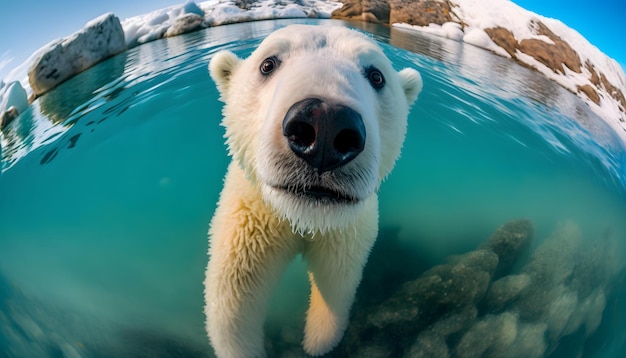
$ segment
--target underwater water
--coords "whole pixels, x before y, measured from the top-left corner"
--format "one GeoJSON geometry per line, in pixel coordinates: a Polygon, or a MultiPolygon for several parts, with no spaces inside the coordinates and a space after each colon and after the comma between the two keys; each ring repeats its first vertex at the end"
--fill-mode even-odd
{"type": "MultiPolygon", "coordinates": [[[[224,144],[217,90],[206,69],[214,53],[225,48],[245,58],[271,31],[291,23],[344,24],[371,32],[397,68],[414,67],[422,73],[424,89],[412,110],[402,156],[380,191],[380,235],[367,264],[344,341],[329,356],[425,356],[429,346],[431,356],[498,357],[622,357],[626,352],[626,273],[626,149],[622,140],[577,97],[526,68],[473,46],[427,35],[369,25],[317,20],[280,20],[221,26],[136,47],[72,78],[39,99],[5,129],[1,136],[0,213],[0,357],[192,357],[213,355],[203,327],[203,282],[208,249],[207,232],[229,160],[224,144]],[[507,271],[488,269],[472,261],[488,238],[525,238],[507,271]],[[511,232],[524,231],[525,235],[500,234],[495,230],[507,222],[511,232]],[[434,302],[437,289],[458,300],[434,302]],[[415,297],[420,312],[405,309],[408,296],[415,297]],[[431,287],[427,300],[420,288],[431,287]]],[[[304,356],[300,344],[309,291],[305,265],[297,258],[284,276],[273,297],[266,325],[268,356],[304,356]]]]}

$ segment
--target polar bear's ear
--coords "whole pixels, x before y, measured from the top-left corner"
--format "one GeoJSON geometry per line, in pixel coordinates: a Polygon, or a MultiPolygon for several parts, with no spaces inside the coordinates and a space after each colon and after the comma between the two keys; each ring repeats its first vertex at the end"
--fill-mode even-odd
{"type": "Polygon", "coordinates": [[[423,85],[421,76],[419,72],[411,68],[405,68],[399,72],[400,82],[405,94],[408,104],[411,105],[417,98],[422,89],[423,85]]]}
{"type": "Polygon", "coordinates": [[[211,76],[216,83],[219,91],[222,96],[226,95],[231,80],[235,70],[237,69],[241,61],[235,54],[229,51],[220,51],[211,60],[209,64],[209,71],[211,76]]]}

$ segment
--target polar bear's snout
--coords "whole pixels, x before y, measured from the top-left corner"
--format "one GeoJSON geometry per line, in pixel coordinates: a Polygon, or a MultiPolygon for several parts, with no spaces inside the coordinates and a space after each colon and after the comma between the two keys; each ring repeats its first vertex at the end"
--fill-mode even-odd
{"type": "Polygon", "coordinates": [[[320,174],[332,170],[348,163],[360,154],[365,146],[366,131],[361,115],[348,106],[334,103],[317,98],[307,98],[292,105],[285,115],[282,126],[283,134],[286,138],[290,148],[293,153],[304,160],[320,174]]]}

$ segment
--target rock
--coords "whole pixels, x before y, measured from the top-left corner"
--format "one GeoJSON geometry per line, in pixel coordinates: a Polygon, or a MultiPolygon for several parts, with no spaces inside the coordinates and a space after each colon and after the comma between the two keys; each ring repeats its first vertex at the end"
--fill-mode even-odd
{"type": "Polygon", "coordinates": [[[431,23],[441,25],[452,20],[450,4],[445,0],[342,0],[343,7],[333,11],[331,18],[358,20],[377,23],[404,23],[421,26],[427,26],[431,23]]]}
{"type": "Polygon", "coordinates": [[[12,106],[5,111],[1,113],[0,118],[0,130],[4,129],[12,120],[18,117],[19,113],[16,107],[12,106]]]}
{"type": "MultiPolygon", "coordinates": [[[[499,27],[485,29],[485,31],[496,44],[504,49],[512,58],[517,59],[517,50],[530,56],[546,66],[557,74],[565,74],[564,66],[577,73],[583,73],[580,56],[570,45],[549,29],[546,25],[539,21],[535,21],[530,24],[536,34],[546,36],[552,43],[538,39],[525,39],[519,42],[515,38],[510,30],[499,27]]],[[[604,74],[599,74],[594,65],[587,60],[584,65],[585,69],[590,73],[589,78],[590,84],[577,85],[576,90],[579,95],[583,94],[595,104],[600,105],[601,99],[597,91],[604,91],[617,102],[620,111],[624,114],[626,110],[626,98],[623,90],[608,81],[604,74]]],[[[622,115],[618,120],[625,122],[626,115],[622,115]]],[[[517,61],[523,66],[531,67],[521,61],[517,61]]]]}
{"type": "Polygon", "coordinates": [[[366,357],[459,357],[538,358],[566,344],[567,340],[580,337],[580,350],[585,346],[585,339],[598,329],[606,315],[607,293],[624,267],[618,241],[608,231],[590,245],[583,239],[581,230],[574,221],[564,221],[545,239],[520,268],[514,267],[530,244],[535,229],[529,220],[515,220],[499,227],[477,250],[448,258],[445,263],[427,270],[416,279],[407,281],[387,298],[370,305],[358,305],[342,343],[330,356],[337,357],[351,355],[366,357]],[[503,276],[494,281],[499,270],[503,276]]]}
{"type": "Polygon", "coordinates": [[[527,288],[530,283],[530,277],[526,274],[521,274],[519,275],[512,275],[506,276],[492,283],[486,297],[486,304],[489,310],[498,312],[517,299],[522,291],[527,288]]]}
{"type": "MultiPolygon", "coordinates": [[[[618,88],[609,82],[605,75],[601,72],[600,77],[603,88],[619,103],[620,107],[620,111],[626,112],[626,99],[623,91],[618,88]]],[[[621,121],[624,122],[624,118],[622,116],[621,121]]]]}
{"type": "Polygon", "coordinates": [[[0,130],[4,128],[7,125],[21,113],[27,109],[29,104],[26,92],[18,80],[7,84],[2,83],[0,90],[0,130]]]}
{"type": "Polygon", "coordinates": [[[361,20],[363,21],[377,23],[389,23],[390,7],[387,0],[347,0],[342,2],[345,4],[340,8],[334,11],[331,15],[332,18],[343,19],[361,20]]]}
{"type": "Polygon", "coordinates": [[[344,0],[340,2],[342,2],[343,6],[333,11],[330,18],[337,19],[355,19],[361,17],[363,10],[363,0],[344,0]]]}
{"type": "Polygon", "coordinates": [[[126,46],[123,29],[118,18],[111,13],[107,13],[91,21],[81,30],[66,38],[49,45],[49,49],[33,62],[28,72],[29,82],[34,94],[40,95],[48,91],[69,78],[91,67],[101,61],[125,50],[126,46]]]}
{"type": "Polygon", "coordinates": [[[389,23],[405,23],[420,26],[427,26],[430,24],[436,24],[441,25],[447,22],[451,22],[455,21],[452,17],[450,3],[445,0],[389,0],[390,10],[389,23]]]}
{"type": "Polygon", "coordinates": [[[454,313],[443,316],[440,320],[419,334],[415,343],[408,351],[406,357],[428,357],[437,358],[450,356],[450,350],[447,343],[448,337],[459,332],[466,330],[475,320],[477,316],[477,310],[474,306],[469,306],[458,313],[454,313]]]}
{"type": "Polygon", "coordinates": [[[501,47],[513,58],[517,58],[517,50],[532,57],[549,68],[556,73],[566,74],[562,66],[566,66],[571,70],[581,74],[581,62],[580,58],[576,52],[570,45],[555,34],[545,25],[541,22],[536,20],[530,24],[536,34],[546,36],[553,43],[539,39],[524,39],[519,43],[511,31],[502,27],[488,28],[484,30],[487,33],[494,43],[501,47]]]}
{"type": "Polygon", "coordinates": [[[603,313],[606,305],[606,297],[603,289],[598,289],[592,294],[583,302],[583,306],[585,329],[585,334],[588,336],[595,332],[599,326],[602,320],[603,313]]]}
{"type": "MultiPolygon", "coordinates": [[[[577,85],[577,89],[579,93],[583,93],[591,100],[596,104],[600,104],[600,99],[596,89],[602,88],[604,85],[601,81],[600,77],[594,65],[588,60],[584,63],[584,67],[590,74],[589,80],[592,84],[577,85]]],[[[621,111],[626,107],[626,102],[623,101],[621,111]]]]}
{"type": "Polygon", "coordinates": [[[393,356],[392,352],[388,347],[381,345],[366,345],[357,351],[354,355],[355,357],[374,358],[385,358],[393,356]]]}
{"type": "Polygon", "coordinates": [[[534,234],[534,228],[532,224],[529,220],[517,220],[505,224],[496,229],[488,241],[480,246],[481,249],[489,250],[495,253],[498,257],[498,265],[496,269],[496,276],[500,276],[509,272],[518,259],[523,253],[529,247],[534,234]]]}
{"type": "Polygon", "coordinates": [[[15,107],[19,112],[23,112],[28,106],[28,98],[26,92],[19,81],[14,81],[4,85],[0,89],[0,112],[4,111],[11,107],[15,107]]]}
{"type": "Polygon", "coordinates": [[[590,85],[588,84],[582,85],[584,86],[577,85],[577,89],[579,93],[584,93],[590,100],[596,104],[600,105],[600,100],[599,95],[598,95],[596,90],[590,85]]]}
{"type": "Polygon", "coordinates": [[[252,7],[257,1],[255,0],[234,0],[234,5],[242,10],[250,10],[252,7]]]}
{"type": "Polygon", "coordinates": [[[521,317],[532,320],[544,319],[550,304],[555,297],[554,290],[566,281],[570,279],[581,253],[582,237],[580,229],[574,221],[567,221],[560,224],[550,237],[538,247],[532,255],[530,261],[523,269],[523,273],[529,275],[531,282],[528,286],[520,295],[520,299],[516,305],[519,309],[521,317]]]}
{"type": "Polygon", "coordinates": [[[517,335],[515,340],[512,344],[511,349],[501,352],[499,358],[537,358],[544,357],[544,354],[547,349],[547,344],[545,338],[545,333],[547,329],[547,325],[544,323],[520,323],[517,329],[517,335]]]}
{"type": "MultiPolygon", "coordinates": [[[[444,338],[467,327],[474,321],[477,314],[476,305],[484,298],[498,263],[498,256],[491,250],[480,249],[462,255],[450,257],[445,264],[436,266],[422,274],[418,279],[407,282],[382,303],[369,308],[357,316],[350,325],[342,346],[337,352],[355,352],[364,348],[361,343],[366,340],[379,351],[383,346],[392,353],[387,356],[396,356],[409,347],[416,356],[424,356],[444,354],[449,346],[441,344],[444,338]],[[430,348],[419,345],[413,336],[424,344],[428,343],[430,348]],[[395,345],[388,345],[391,340],[395,345]]],[[[514,224],[504,227],[516,227],[514,224]]],[[[502,237],[495,234],[491,237],[502,237]]]]}
{"type": "Polygon", "coordinates": [[[503,48],[512,58],[516,58],[516,50],[518,47],[517,41],[511,31],[507,29],[500,27],[493,28],[487,28],[483,30],[487,33],[494,43],[503,48]]]}
{"type": "MultiPolygon", "coordinates": [[[[579,52],[581,48],[578,43],[570,44],[554,33],[548,26],[535,18],[528,25],[536,35],[545,36],[545,39],[539,38],[516,39],[511,30],[500,26],[482,29],[479,24],[466,33],[464,19],[458,15],[470,10],[467,6],[445,0],[340,0],[344,5],[332,13],[332,18],[356,20],[389,24],[399,23],[427,27],[432,24],[439,25],[454,23],[461,27],[462,31],[443,31],[439,34],[458,41],[462,40],[491,50],[500,55],[509,56],[525,67],[536,70],[533,63],[528,61],[526,56],[521,58],[520,54],[529,56],[541,63],[559,76],[567,76],[565,67],[588,78],[590,83],[580,83],[580,78],[574,81],[578,84],[566,84],[562,81],[556,81],[568,90],[575,93],[584,100],[589,99],[589,103],[605,106],[602,101],[614,102],[620,112],[617,118],[605,117],[608,122],[619,121],[622,127],[626,127],[626,97],[623,82],[612,83],[587,60],[585,66],[591,74],[583,73],[580,54],[571,45],[577,46],[579,52]],[[492,41],[486,42],[479,38],[486,34],[492,41]],[[492,42],[501,47],[504,51],[492,48],[492,42]]],[[[235,0],[235,4],[246,10],[254,0],[235,0]]],[[[620,69],[615,73],[620,77],[620,69]]],[[[619,66],[615,63],[609,66],[619,66]]]]}
{"type": "Polygon", "coordinates": [[[498,263],[498,258],[494,253],[486,250],[477,250],[464,255],[452,257],[449,264],[437,266],[423,274],[421,278],[406,284],[403,288],[403,294],[407,293],[415,297],[426,312],[445,312],[463,307],[469,304],[475,303],[483,297],[486,292],[493,273],[498,263]]]}
{"type": "Polygon", "coordinates": [[[163,36],[167,37],[171,37],[180,35],[189,32],[194,31],[198,29],[203,26],[204,22],[203,17],[198,15],[194,13],[187,13],[177,18],[172,26],[170,26],[163,36]]]}
{"type": "MultiPolygon", "coordinates": [[[[540,357],[546,351],[554,351],[564,339],[575,338],[579,344],[578,350],[582,350],[584,339],[596,331],[602,322],[606,301],[605,290],[614,285],[615,279],[624,267],[623,260],[618,258],[621,246],[608,230],[599,238],[591,242],[583,240],[581,231],[576,223],[570,220],[560,224],[554,232],[535,250],[529,262],[522,269],[523,275],[528,277],[530,281],[521,292],[518,300],[507,304],[510,310],[518,313],[522,320],[536,324],[533,329],[539,331],[526,331],[522,340],[519,336],[515,345],[522,353],[513,357],[540,357]],[[584,324],[584,332],[580,332],[584,324]]],[[[492,291],[496,291],[498,282],[493,283],[488,298],[492,296],[492,291]]],[[[500,280],[510,279],[511,275],[500,280]]]]}
{"type": "Polygon", "coordinates": [[[552,295],[553,299],[549,303],[544,320],[548,326],[548,336],[551,341],[556,341],[561,338],[567,325],[579,304],[576,292],[573,292],[562,285],[552,289],[552,295]]]}
{"type": "Polygon", "coordinates": [[[435,334],[429,331],[419,335],[416,344],[413,345],[406,356],[414,358],[445,358],[450,357],[450,351],[445,340],[445,337],[435,334]]]}
{"type": "Polygon", "coordinates": [[[582,73],[581,68],[582,66],[580,58],[576,52],[570,45],[555,34],[546,26],[541,21],[536,21],[530,25],[535,28],[535,34],[547,36],[554,44],[551,44],[545,41],[537,39],[524,39],[519,44],[520,51],[533,57],[538,61],[542,63],[556,73],[560,73],[565,74],[564,66],[577,73],[582,73]]]}
{"type": "MultiPolygon", "coordinates": [[[[179,11],[173,12],[170,16],[170,20],[172,23],[162,35],[164,37],[171,37],[194,31],[205,26],[204,19],[204,12],[194,1],[188,0],[179,11]]],[[[247,5],[253,4],[255,2],[248,2],[247,5]]]]}
{"type": "Polygon", "coordinates": [[[502,353],[509,351],[517,336],[518,324],[518,319],[516,315],[512,313],[506,312],[499,315],[487,315],[469,329],[463,336],[455,349],[455,356],[460,358],[487,357],[501,357],[502,353]]]}
{"type": "Polygon", "coordinates": [[[369,315],[368,318],[368,323],[378,328],[382,328],[390,324],[396,324],[406,322],[410,322],[416,318],[420,311],[418,306],[402,305],[400,301],[396,302],[392,301],[387,306],[388,309],[380,310],[369,315]]]}
{"type": "Polygon", "coordinates": [[[435,334],[446,338],[449,336],[463,331],[473,323],[478,315],[478,310],[473,306],[466,306],[465,308],[457,312],[456,311],[442,316],[439,320],[428,329],[435,334]]]}

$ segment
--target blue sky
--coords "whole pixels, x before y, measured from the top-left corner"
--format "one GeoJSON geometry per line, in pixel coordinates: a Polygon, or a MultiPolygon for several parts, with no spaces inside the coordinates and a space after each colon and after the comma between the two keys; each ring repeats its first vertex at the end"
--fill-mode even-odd
{"type": "MultiPolygon", "coordinates": [[[[0,25],[0,79],[5,77],[9,71],[27,59],[30,54],[52,40],[67,36],[83,27],[86,22],[106,12],[112,12],[122,19],[172,5],[183,3],[185,0],[116,0],[96,1],[74,0],[1,0],[0,12],[3,16],[0,25]]],[[[558,19],[579,32],[602,51],[619,62],[626,69],[626,1],[622,0],[513,0],[518,5],[544,16],[558,19]]]]}

